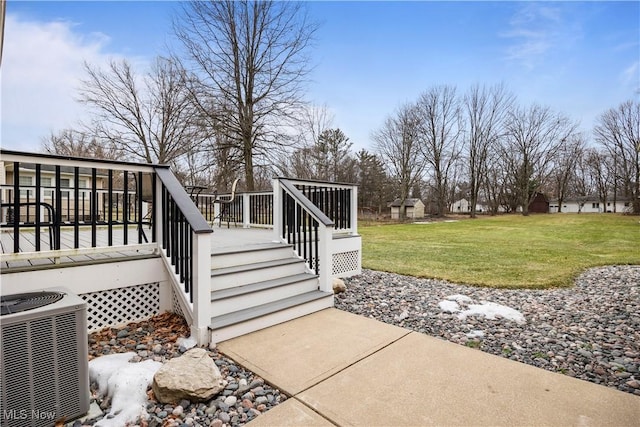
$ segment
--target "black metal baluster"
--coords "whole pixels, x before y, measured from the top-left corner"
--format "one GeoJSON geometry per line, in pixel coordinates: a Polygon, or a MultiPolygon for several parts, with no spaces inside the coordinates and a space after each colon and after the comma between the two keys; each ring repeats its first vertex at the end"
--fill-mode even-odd
{"type": "Polygon", "coordinates": [[[36,190],[35,199],[35,249],[38,253],[41,249],[41,244],[40,240],[41,232],[41,192],[41,165],[37,163],[35,167],[36,190]]]}
{"type": "Polygon", "coordinates": [[[20,166],[20,162],[14,162],[14,178],[13,187],[14,191],[13,198],[13,216],[14,217],[10,218],[13,222],[14,253],[20,252],[19,250],[20,232],[19,234],[20,212],[20,188],[19,184],[20,172],[19,173],[20,166]]]}
{"type": "Polygon", "coordinates": [[[97,173],[96,168],[92,168],[91,179],[92,179],[91,192],[91,196],[89,202],[91,225],[91,229],[92,247],[97,247],[97,173]]]}
{"type": "Polygon", "coordinates": [[[55,165],[55,205],[56,205],[54,217],[54,248],[59,251],[60,248],[61,229],[62,216],[61,181],[61,169],[59,165],[55,165]]]}
{"type": "MultiPolygon", "coordinates": [[[[113,245],[113,170],[109,168],[108,173],[108,196],[107,194],[108,202],[108,217],[107,221],[108,233],[108,245],[111,246],[113,245]]],[[[117,204],[117,198],[116,201],[117,204]]],[[[116,210],[117,213],[117,207],[116,210]]]]}
{"type": "Polygon", "coordinates": [[[123,244],[126,245],[128,244],[128,236],[129,214],[129,202],[128,183],[129,185],[128,176],[128,171],[124,171],[123,178],[123,213],[122,211],[123,219],[123,244]]]}
{"type": "MultiPolygon", "coordinates": [[[[75,166],[74,169],[74,204],[75,218],[73,226],[74,238],[74,248],[79,248],[79,227],[80,215],[78,211],[79,209],[79,167],[75,166]]],[[[84,212],[84,198],[83,200],[83,214],[84,212]]]]}

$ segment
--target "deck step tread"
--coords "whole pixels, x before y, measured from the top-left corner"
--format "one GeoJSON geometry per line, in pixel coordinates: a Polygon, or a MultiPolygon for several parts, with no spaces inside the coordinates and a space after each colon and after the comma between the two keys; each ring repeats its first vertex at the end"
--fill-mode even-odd
{"type": "Polygon", "coordinates": [[[332,293],[316,290],[280,300],[222,315],[211,318],[211,323],[209,328],[213,330],[219,329],[263,316],[320,299],[331,296],[332,293]]]}
{"type": "Polygon", "coordinates": [[[297,274],[269,280],[249,284],[230,288],[213,291],[211,293],[211,300],[212,302],[244,295],[250,293],[262,291],[292,284],[301,282],[312,279],[317,279],[319,276],[309,273],[300,273],[297,274]]]}
{"type": "Polygon", "coordinates": [[[219,268],[215,268],[211,270],[211,277],[216,277],[231,274],[262,269],[287,265],[298,263],[305,263],[302,259],[294,257],[288,257],[269,261],[257,262],[234,266],[219,268]]]}
{"type": "Polygon", "coordinates": [[[240,247],[230,247],[212,248],[212,256],[226,255],[239,254],[250,252],[255,252],[269,250],[273,249],[292,248],[291,244],[282,243],[276,242],[270,243],[260,243],[247,245],[240,247]]]}

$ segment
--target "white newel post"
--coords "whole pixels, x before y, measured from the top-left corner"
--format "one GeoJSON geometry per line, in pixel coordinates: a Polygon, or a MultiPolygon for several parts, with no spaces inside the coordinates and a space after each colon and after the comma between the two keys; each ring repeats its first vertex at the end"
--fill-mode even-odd
{"type": "Polygon", "coordinates": [[[243,199],[243,228],[250,228],[250,194],[246,193],[242,195],[243,199]]]}
{"type": "Polygon", "coordinates": [[[326,292],[333,292],[332,281],[332,263],[333,265],[331,244],[332,242],[332,231],[323,224],[319,224],[319,248],[318,246],[320,260],[319,273],[320,290],[326,292]]]}
{"type": "MultiPolygon", "coordinates": [[[[151,207],[152,211],[152,217],[153,227],[155,228],[156,240],[156,251],[158,254],[162,253],[163,235],[163,229],[162,225],[165,219],[162,207],[162,198],[163,186],[161,180],[156,176],[155,188],[156,198],[151,207]]],[[[160,311],[163,312],[172,310],[173,302],[171,285],[169,284],[165,286],[160,286],[160,311]]]]}
{"type": "Polygon", "coordinates": [[[281,238],[282,234],[282,222],[281,199],[281,190],[278,179],[273,179],[272,183],[273,191],[273,225],[274,235],[273,240],[279,242],[281,238]]]}
{"type": "Polygon", "coordinates": [[[351,219],[351,234],[357,234],[358,226],[357,228],[358,216],[358,187],[354,185],[351,192],[351,213],[350,211],[351,219]]]}
{"type": "Polygon", "coordinates": [[[210,288],[211,275],[210,271],[211,265],[211,237],[209,233],[194,234],[192,242],[193,246],[193,319],[191,327],[191,336],[197,338],[198,345],[207,345],[209,342],[209,335],[208,328],[210,321],[211,287],[210,288]]]}
{"type": "Polygon", "coordinates": [[[163,233],[163,229],[162,224],[164,224],[164,213],[162,209],[162,201],[163,185],[160,179],[156,175],[155,186],[155,192],[156,196],[153,205],[151,206],[152,212],[152,216],[153,226],[155,227],[156,235],[156,241],[158,248],[158,252],[162,251],[163,233]]]}
{"type": "Polygon", "coordinates": [[[213,203],[214,215],[214,220],[212,226],[216,225],[221,228],[221,222],[222,220],[220,216],[221,212],[221,208],[220,203],[213,203]]]}

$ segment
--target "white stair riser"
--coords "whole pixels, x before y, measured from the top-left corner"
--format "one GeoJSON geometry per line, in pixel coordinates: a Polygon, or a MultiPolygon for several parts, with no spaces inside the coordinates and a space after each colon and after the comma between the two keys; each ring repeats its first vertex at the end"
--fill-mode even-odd
{"type": "Polygon", "coordinates": [[[240,253],[218,254],[212,255],[211,260],[211,268],[213,269],[231,267],[243,265],[249,265],[258,262],[268,261],[289,258],[295,255],[293,251],[290,247],[284,246],[280,248],[272,248],[263,250],[240,253]]]}
{"type": "Polygon", "coordinates": [[[319,283],[317,277],[313,277],[309,279],[290,284],[255,292],[253,292],[233,297],[211,302],[211,316],[218,316],[272,302],[301,294],[318,289],[319,283]]]}
{"type": "Polygon", "coordinates": [[[289,308],[257,318],[211,331],[211,342],[216,343],[243,335],[300,317],[328,308],[333,307],[333,295],[289,308]]]}
{"type": "Polygon", "coordinates": [[[284,277],[306,272],[306,266],[304,261],[252,270],[243,271],[217,276],[211,277],[211,289],[216,290],[225,289],[250,284],[284,277]]]}

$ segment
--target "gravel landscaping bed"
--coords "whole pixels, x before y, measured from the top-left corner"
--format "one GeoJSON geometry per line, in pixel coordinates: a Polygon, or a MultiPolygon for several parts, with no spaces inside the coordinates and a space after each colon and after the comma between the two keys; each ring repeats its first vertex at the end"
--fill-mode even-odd
{"type": "Polygon", "coordinates": [[[336,296],[336,308],[444,339],[517,361],[635,394],[640,395],[640,266],[608,266],[588,270],[577,278],[575,287],[545,290],[506,290],[458,285],[440,280],[424,279],[363,269],[363,274],[345,280],[347,291],[336,296]],[[494,319],[476,315],[461,316],[462,311],[485,302],[496,303],[518,311],[526,318],[523,323],[498,316],[494,319]],[[449,308],[455,299],[460,310],[442,310],[449,308]]]}
{"type": "MultiPolygon", "coordinates": [[[[287,399],[286,395],[266,384],[262,379],[214,350],[207,350],[227,382],[225,390],[209,402],[193,403],[185,400],[176,405],[168,405],[157,402],[150,390],[148,394],[150,398],[146,409],[149,419],[140,424],[147,427],[196,426],[214,427],[231,426],[242,426],[264,412],[287,399]]],[[[187,349],[176,343],[180,337],[189,337],[189,329],[182,316],[166,313],[145,321],[129,324],[121,328],[107,328],[89,335],[89,359],[109,354],[131,352],[138,353],[131,362],[138,362],[151,359],[161,363],[183,354],[187,349]]],[[[92,398],[102,409],[102,414],[84,422],[76,421],[75,426],[99,425],[109,407],[110,402],[96,394],[97,386],[91,384],[92,398]]]]}

